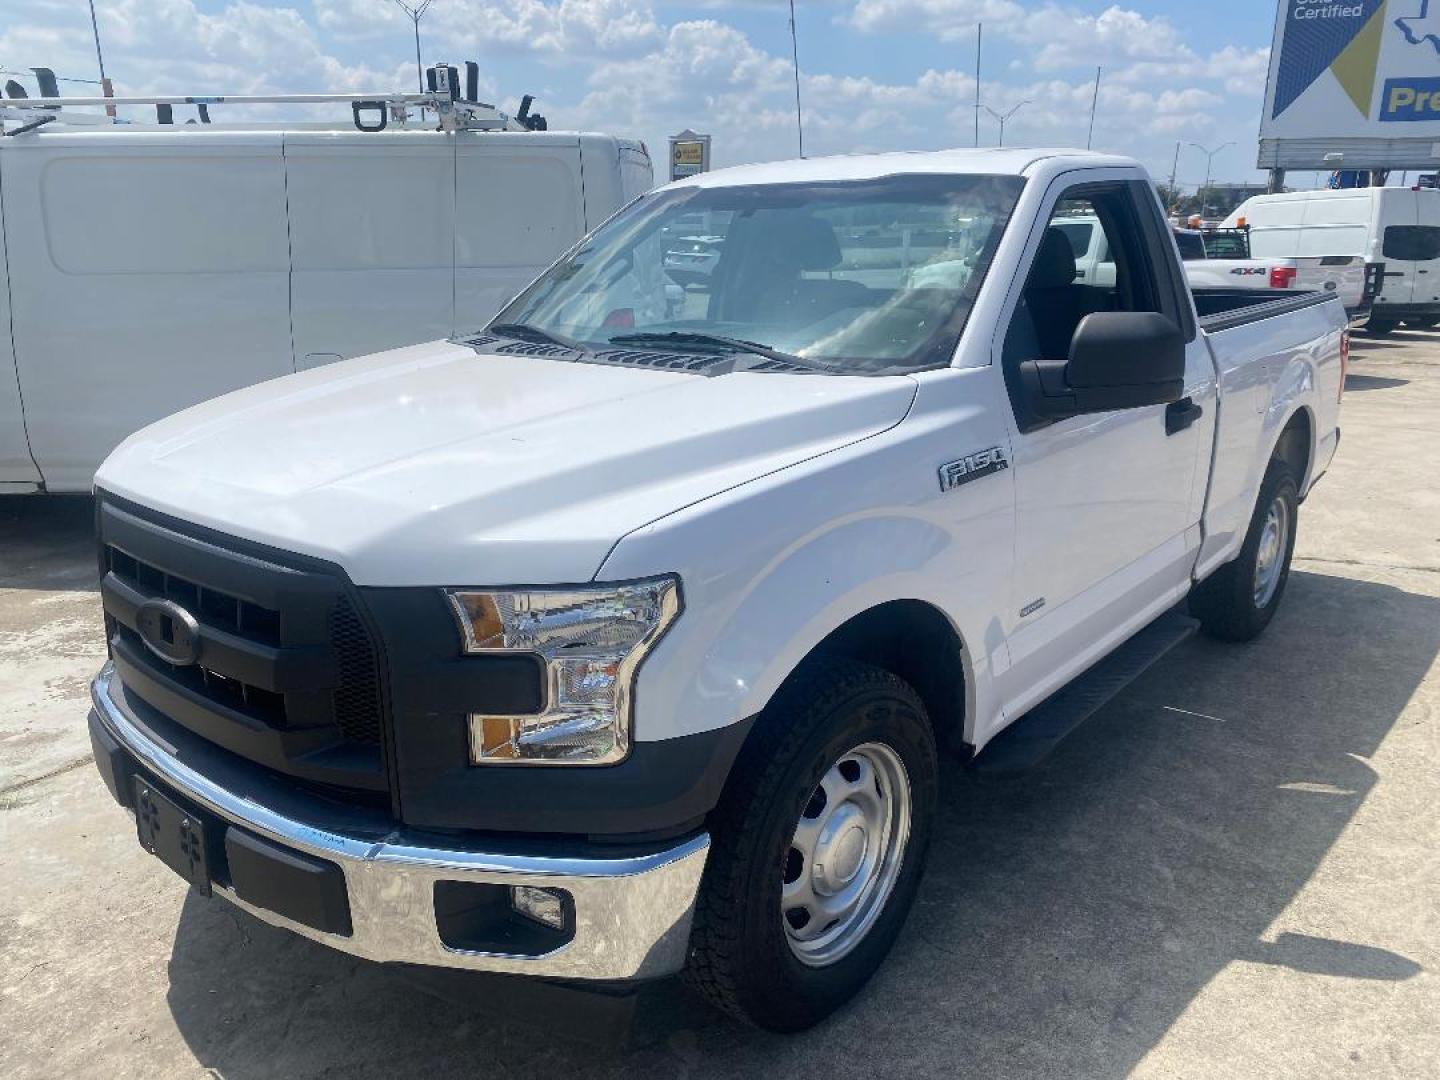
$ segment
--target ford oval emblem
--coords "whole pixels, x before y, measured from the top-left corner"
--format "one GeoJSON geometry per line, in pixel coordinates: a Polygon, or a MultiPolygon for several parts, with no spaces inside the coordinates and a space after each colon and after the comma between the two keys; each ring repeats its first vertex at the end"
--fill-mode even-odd
{"type": "Polygon", "coordinates": [[[145,645],[156,655],[170,664],[181,666],[193,665],[200,658],[201,634],[198,622],[186,609],[171,601],[159,598],[146,600],[136,610],[136,629],[145,645]]]}

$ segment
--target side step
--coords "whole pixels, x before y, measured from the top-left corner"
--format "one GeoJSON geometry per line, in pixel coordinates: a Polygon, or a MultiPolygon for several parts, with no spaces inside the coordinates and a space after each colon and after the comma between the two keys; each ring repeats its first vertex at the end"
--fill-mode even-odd
{"type": "Polygon", "coordinates": [[[1168,652],[1195,634],[1201,624],[1176,607],[1154,621],[1080,676],[1031,710],[992,739],[970,765],[972,769],[981,774],[998,775],[1020,773],[1040,763],[1060,742],[1168,652]]]}

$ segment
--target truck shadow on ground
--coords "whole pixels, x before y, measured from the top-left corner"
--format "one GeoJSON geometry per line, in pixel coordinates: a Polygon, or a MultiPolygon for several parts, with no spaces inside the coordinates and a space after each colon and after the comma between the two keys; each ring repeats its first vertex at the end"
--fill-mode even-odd
{"type": "Polygon", "coordinates": [[[1351,349],[1357,356],[1387,350],[1401,349],[1428,342],[1434,335],[1427,331],[1394,331],[1382,338],[1351,334],[1351,349]]]}
{"type": "Polygon", "coordinates": [[[1364,391],[1382,389],[1392,389],[1408,385],[1411,380],[1362,374],[1351,373],[1346,376],[1345,383],[1345,391],[1364,391]]]}
{"type": "Polygon", "coordinates": [[[76,590],[95,590],[98,586],[93,498],[87,495],[19,495],[0,498],[0,588],[55,591],[76,590]]]}
{"type": "Polygon", "coordinates": [[[185,904],[172,951],[169,1001],[176,1023],[201,1064],[232,1080],[286,1075],[595,1075],[780,1076],[973,1075],[990,1077],[1119,1076],[1133,1068],[1220,970],[1240,961],[1350,979],[1404,980],[1421,970],[1411,959],[1383,949],[1270,929],[1317,868],[1377,780],[1366,760],[1376,752],[1440,651],[1440,601],[1381,584],[1297,571],[1281,614],[1260,642],[1234,647],[1201,639],[1180,648],[1097,716],[1036,772],[1001,785],[952,769],[920,901],[893,955],[863,996],[812,1033],[786,1038],[745,1029],[692,1003],[675,983],[662,984],[637,1009],[661,1024],[638,1048],[598,1048],[561,1037],[576,1025],[570,1006],[532,1007],[503,980],[466,977],[437,998],[390,969],[349,959],[193,895],[185,904]]]}

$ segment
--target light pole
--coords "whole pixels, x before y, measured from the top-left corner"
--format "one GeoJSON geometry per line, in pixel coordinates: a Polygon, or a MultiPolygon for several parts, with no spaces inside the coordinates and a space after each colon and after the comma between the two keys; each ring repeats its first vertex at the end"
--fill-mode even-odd
{"type": "Polygon", "coordinates": [[[1020,102],[1002,115],[987,105],[983,106],[985,110],[999,122],[999,146],[1004,147],[1004,131],[1006,122],[1021,108],[1025,105],[1031,103],[1031,99],[1027,99],[1020,102]]]}
{"type": "Polygon", "coordinates": [[[1093,132],[1098,102],[1098,95],[1100,84],[1102,67],[1097,66],[1089,125],[1086,146],[1087,150],[1091,149],[1093,138],[1093,132]]]}
{"type": "Polygon", "coordinates": [[[795,86],[798,156],[804,159],[803,144],[803,124],[801,106],[800,78],[798,64],[798,52],[797,31],[795,17],[794,0],[790,0],[790,14],[789,27],[792,40],[792,57],[795,86]]]}
{"type": "Polygon", "coordinates": [[[1205,184],[1201,196],[1202,203],[1201,214],[1202,221],[1207,216],[1206,212],[1208,208],[1208,190],[1211,178],[1211,166],[1215,155],[1234,144],[1234,142],[1228,142],[1212,150],[1208,149],[1194,142],[1188,144],[1207,155],[1207,164],[1205,184]]]}

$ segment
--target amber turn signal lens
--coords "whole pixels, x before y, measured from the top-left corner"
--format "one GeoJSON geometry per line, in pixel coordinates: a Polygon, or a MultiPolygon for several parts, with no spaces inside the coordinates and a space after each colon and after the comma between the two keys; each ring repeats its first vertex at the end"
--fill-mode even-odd
{"type": "Polygon", "coordinates": [[[494,594],[467,592],[454,595],[464,610],[468,649],[472,651],[478,649],[504,649],[504,624],[494,594]]]}

